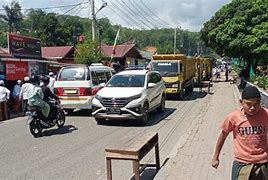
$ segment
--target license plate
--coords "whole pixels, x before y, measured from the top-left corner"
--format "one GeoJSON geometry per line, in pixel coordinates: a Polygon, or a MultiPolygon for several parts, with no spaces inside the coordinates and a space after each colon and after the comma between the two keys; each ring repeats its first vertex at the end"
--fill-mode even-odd
{"type": "Polygon", "coordinates": [[[77,89],[67,89],[69,90],[64,90],[64,93],[67,94],[77,94],[77,89]]]}
{"type": "Polygon", "coordinates": [[[111,108],[107,108],[106,111],[107,114],[120,114],[121,112],[120,108],[116,108],[112,107],[111,108]]]}

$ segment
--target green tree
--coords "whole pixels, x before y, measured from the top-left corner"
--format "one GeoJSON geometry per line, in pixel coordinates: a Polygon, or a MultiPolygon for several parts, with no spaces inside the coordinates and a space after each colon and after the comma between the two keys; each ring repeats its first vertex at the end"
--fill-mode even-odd
{"type": "Polygon", "coordinates": [[[30,9],[28,13],[27,14],[26,19],[24,20],[26,28],[30,31],[33,32],[41,31],[42,29],[43,20],[46,15],[46,13],[40,9],[34,10],[35,9],[30,9]]]}
{"type": "Polygon", "coordinates": [[[254,65],[256,65],[259,59],[264,57],[268,55],[268,0],[233,0],[231,3],[224,6],[207,22],[204,25],[201,31],[201,38],[205,41],[207,46],[212,47],[218,54],[227,56],[240,58],[241,57],[247,61],[247,64],[249,67],[253,59],[257,59],[256,60],[254,65]]]}
{"type": "Polygon", "coordinates": [[[6,5],[7,6],[3,6],[3,7],[5,11],[6,15],[0,14],[0,18],[7,22],[8,23],[9,31],[10,32],[17,32],[19,30],[20,24],[22,20],[21,6],[20,6],[18,2],[14,1],[12,1],[10,7],[6,5]]]}
{"type": "Polygon", "coordinates": [[[1,32],[0,33],[0,47],[5,48],[7,48],[8,45],[7,40],[7,34],[4,32],[5,33],[1,32]]]}
{"type": "Polygon", "coordinates": [[[100,62],[102,57],[101,51],[100,51],[96,42],[93,42],[89,40],[88,40],[83,43],[79,44],[77,44],[77,49],[75,50],[75,54],[74,59],[76,63],[81,64],[86,64],[90,65],[91,63],[100,62]]]}
{"type": "Polygon", "coordinates": [[[84,31],[82,22],[82,18],[81,18],[77,16],[60,16],[59,15],[58,20],[60,23],[59,31],[62,33],[63,37],[62,37],[64,41],[65,44],[69,44],[69,45],[73,44],[73,45],[77,43],[78,37],[83,34],[84,31]]]}

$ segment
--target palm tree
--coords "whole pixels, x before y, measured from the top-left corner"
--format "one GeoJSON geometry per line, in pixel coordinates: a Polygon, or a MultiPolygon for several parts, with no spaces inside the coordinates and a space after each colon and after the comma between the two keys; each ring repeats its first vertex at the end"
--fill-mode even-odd
{"type": "Polygon", "coordinates": [[[19,26],[22,19],[21,7],[18,2],[14,1],[12,1],[10,7],[6,5],[7,6],[3,6],[3,7],[5,11],[6,15],[0,14],[0,19],[2,19],[8,23],[9,28],[9,32],[11,32],[19,30],[19,26]]]}

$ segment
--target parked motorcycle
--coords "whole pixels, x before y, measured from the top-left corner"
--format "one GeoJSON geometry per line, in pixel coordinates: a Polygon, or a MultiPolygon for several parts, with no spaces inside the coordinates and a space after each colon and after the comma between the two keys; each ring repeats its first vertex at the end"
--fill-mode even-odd
{"type": "Polygon", "coordinates": [[[50,123],[47,122],[47,118],[43,116],[41,109],[37,108],[38,107],[30,106],[28,104],[28,109],[29,111],[27,112],[28,116],[27,123],[29,126],[31,134],[35,137],[37,137],[41,136],[42,132],[44,129],[48,129],[56,125],[60,128],[65,124],[65,115],[64,111],[61,107],[60,105],[60,101],[57,101],[56,100],[49,102],[52,104],[53,108],[49,109],[52,110],[52,119],[50,123]]]}

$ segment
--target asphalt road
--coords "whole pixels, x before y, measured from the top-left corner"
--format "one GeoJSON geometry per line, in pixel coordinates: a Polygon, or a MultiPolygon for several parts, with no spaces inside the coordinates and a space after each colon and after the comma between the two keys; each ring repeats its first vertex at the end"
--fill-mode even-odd
{"type": "MultiPolygon", "coordinates": [[[[210,95],[204,93],[194,92],[182,101],[176,100],[166,100],[166,111],[162,113],[154,112],[150,114],[150,121],[144,126],[139,126],[131,121],[112,121],[104,125],[97,125],[93,117],[85,111],[79,111],[70,116],[66,117],[66,125],[60,129],[56,127],[45,131],[42,137],[38,138],[34,138],[30,133],[29,128],[26,124],[26,117],[22,117],[0,122],[0,179],[65,179],[86,179],[99,180],[106,179],[106,166],[104,149],[108,145],[115,142],[123,136],[128,135],[134,135],[146,132],[159,132],[160,163],[163,167],[170,156],[175,153],[178,142],[181,143],[188,132],[187,129],[192,127],[196,121],[206,109],[206,105],[210,95]]],[[[122,180],[131,179],[132,175],[132,165],[131,161],[112,161],[113,174],[113,178],[117,180],[122,180]]],[[[152,169],[146,169],[142,176],[142,179],[152,179],[156,172],[152,169]]],[[[154,163],[154,155],[152,150],[142,161],[143,163],[147,162],[154,163]]]]}

